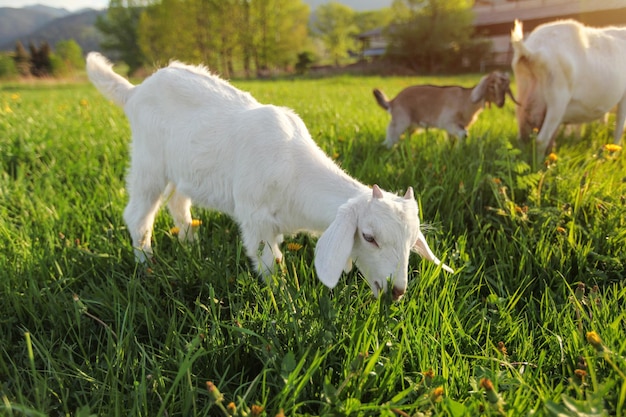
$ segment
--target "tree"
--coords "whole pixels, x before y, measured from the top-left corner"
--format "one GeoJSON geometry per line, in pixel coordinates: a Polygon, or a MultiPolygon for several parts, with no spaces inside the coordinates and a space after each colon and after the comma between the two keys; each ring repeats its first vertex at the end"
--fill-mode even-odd
{"type": "Polygon", "coordinates": [[[43,41],[38,49],[33,43],[29,43],[29,47],[31,56],[31,72],[33,76],[40,77],[44,77],[52,74],[51,51],[50,47],[48,43],[43,41]]]}
{"type": "Polygon", "coordinates": [[[174,58],[188,62],[208,64],[210,68],[219,69],[222,75],[228,78],[239,68],[243,67],[247,76],[252,72],[252,66],[256,67],[257,73],[265,71],[273,67],[286,67],[295,62],[297,55],[303,48],[307,39],[308,7],[299,0],[163,0],[146,8],[140,19],[138,27],[139,43],[143,54],[151,61],[166,61],[174,58]]]}
{"type": "Polygon", "coordinates": [[[15,60],[7,54],[0,54],[0,79],[8,79],[16,77],[19,75],[18,71],[15,64],[15,60]]]}
{"type": "Polygon", "coordinates": [[[355,23],[355,12],[349,7],[332,1],[329,3],[321,5],[316,9],[316,19],[314,26],[323,42],[325,47],[335,64],[335,66],[339,66],[340,59],[348,56],[349,51],[355,49],[355,41],[353,36],[357,34],[359,30],[355,23]]]}
{"type": "Polygon", "coordinates": [[[386,27],[393,21],[393,14],[391,8],[383,8],[383,9],[368,11],[356,12],[354,18],[354,23],[358,29],[359,33],[379,28],[386,27]]]}
{"type": "Polygon", "coordinates": [[[83,51],[79,44],[74,40],[66,40],[60,41],[55,45],[56,54],[62,61],[65,65],[68,70],[72,70],[84,67],[83,51]]]}
{"type": "Polygon", "coordinates": [[[16,43],[14,60],[15,62],[15,66],[20,76],[29,76],[31,73],[31,62],[30,57],[28,53],[21,42],[17,41],[16,43]]]}
{"type": "Polygon", "coordinates": [[[388,31],[390,45],[387,55],[416,70],[424,70],[430,72],[444,68],[458,61],[464,50],[472,45],[473,17],[470,0],[394,0],[392,7],[394,14],[394,20],[388,31]]]}
{"type": "Polygon", "coordinates": [[[96,22],[96,26],[105,36],[105,40],[101,43],[102,50],[116,52],[119,56],[128,66],[129,73],[132,73],[143,65],[145,60],[139,45],[138,40],[137,28],[141,14],[148,0],[110,0],[109,7],[105,17],[100,16],[96,22]]]}

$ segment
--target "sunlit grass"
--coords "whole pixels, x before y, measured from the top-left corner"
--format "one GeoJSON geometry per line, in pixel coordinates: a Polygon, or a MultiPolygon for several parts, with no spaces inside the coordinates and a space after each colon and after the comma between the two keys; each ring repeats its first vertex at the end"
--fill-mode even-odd
{"type": "MultiPolygon", "coordinates": [[[[596,122],[585,129],[582,138],[559,136],[555,155],[544,161],[533,160],[530,147],[517,143],[513,104],[485,110],[465,141],[453,141],[435,129],[403,139],[392,151],[381,146],[389,116],[377,106],[370,90],[376,86],[392,97],[416,78],[341,77],[317,80],[235,81],[263,102],[291,107],[302,117],[319,145],[354,177],[397,193],[414,186],[431,248],[457,271],[453,276],[412,255],[409,287],[402,301],[393,303],[387,295],[376,301],[356,271],[346,275],[332,292],[318,282],[312,265],[315,239],[304,234],[286,239],[284,266],[268,286],[254,275],[244,254],[236,224],[224,214],[195,209],[197,244],[181,246],[167,214],[158,216],[154,236],[156,263],[148,270],[136,266],[122,214],[125,203],[124,176],[128,161],[128,126],[122,112],[88,85],[41,86],[7,85],[0,87],[0,405],[1,415],[152,416],[259,415],[396,415],[439,414],[456,416],[597,413],[623,415],[626,404],[625,318],[626,176],[623,150],[610,146],[610,128],[596,122]]],[[[473,85],[479,76],[421,79],[429,83],[473,85]]]]}

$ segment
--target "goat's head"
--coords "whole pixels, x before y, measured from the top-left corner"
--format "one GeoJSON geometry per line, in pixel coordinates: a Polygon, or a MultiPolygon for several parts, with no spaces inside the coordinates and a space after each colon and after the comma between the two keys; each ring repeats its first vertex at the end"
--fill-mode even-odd
{"type": "Polygon", "coordinates": [[[472,101],[475,103],[483,99],[486,105],[494,103],[500,108],[504,106],[506,94],[508,95],[515,104],[519,105],[510,88],[510,79],[508,74],[498,71],[494,71],[482,78],[472,92],[472,101]]]}
{"type": "MultiPolygon", "coordinates": [[[[371,194],[352,199],[341,206],[334,221],[322,235],[317,243],[315,261],[316,270],[321,281],[332,289],[336,285],[343,270],[349,270],[352,258],[367,281],[374,295],[378,296],[388,288],[387,280],[391,277],[393,299],[399,299],[406,290],[408,282],[407,270],[410,251],[416,252],[425,258],[439,265],[440,261],[431,251],[420,229],[417,204],[410,187],[403,198],[383,191],[375,184],[371,194]]],[[[445,270],[453,272],[448,266],[442,265],[445,270]]]]}

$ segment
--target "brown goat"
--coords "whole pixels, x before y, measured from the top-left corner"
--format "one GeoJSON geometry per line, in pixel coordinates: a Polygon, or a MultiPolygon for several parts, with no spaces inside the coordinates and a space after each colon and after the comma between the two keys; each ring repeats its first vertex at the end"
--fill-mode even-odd
{"type": "Polygon", "coordinates": [[[467,135],[467,130],[476,119],[481,110],[487,105],[494,103],[499,107],[503,107],[506,94],[517,103],[510,89],[510,80],[508,75],[497,70],[481,78],[477,85],[473,87],[451,86],[418,85],[408,87],[400,92],[393,100],[388,100],[384,93],[378,89],[373,90],[377,103],[391,114],[392,119],[388,125],[386,139],[383,143],[390,149],[405,131],[422,127],[434,127],[444,129],[451,135],[464,139],[467,135]]]}

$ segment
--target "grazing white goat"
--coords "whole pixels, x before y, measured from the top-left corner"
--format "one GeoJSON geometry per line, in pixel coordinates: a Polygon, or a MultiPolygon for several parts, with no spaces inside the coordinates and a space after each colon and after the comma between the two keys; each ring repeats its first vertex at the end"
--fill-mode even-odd
{"type": "Polygon", "coordinates": [[[390,148],[394,145],[405,131],[422,127],[434,127],[446,130],[448,134],[462,139],[467,136],[467,130],[476,119],[483,108],[493,102],[499,107],[504,106],[506,93],[515,101],[509,86],[510,82],[508,75],[500,72],[495,71],[481,78],[477,85],[473,87],[451,86],[418,85],[408,87],[401,91],[393,100],[389,100],[381,90],[374,88],[373,93],[378,104],[390,113],[391,120],[387,128],[386,139],[383,144],[390,148]]]}
{"type": "Polygon", "coordinates": [[[565,20],[539,25],[524,41],[522,23],[516,19],[511,35],[511,41],[514,52],[512,63],[517,85],[517,95],[520,103],[516,111],[520,139],[527,140],[533,129],[539,129],[536,140],[538,153],[543,154],[552,150],[559,125],[584,123],[603,118],[613,107],[617,106],[614,142],[619,144],[623,132],[626,113],[626,28],[609,27],[603,28],[591,28],[573,20],[565,20]]]}
{"type": "Polygon", "coordinates": [[[440,265],[439,259],[433,255],[420,229],[417,204],[411,187],[403,197],[383,191],[376,184],[371,189],[347,175],[315,144],[301,119],[289,109],[259,103],[250,94],[240,91],[202,67],[190,66],[175,62],[157,72],[136,86],[114,72],[110,63],[98,52],[87,55],[87,74],[102,94],[124,108],[132,130],[131,164],[127,180],[129,199],[124,215],[139,262],[151,257],[151,236],[154,219],[164,197],[182,240],[193,240],[191,202],[227,213],[238,221],[247,253],[262,274],[269,275],[283,258],[279,247],[284,234],[302,231],[323,232],[316,247],[315,265],[319,279],[331,288],[336,285],[343,270],[350,267],[353,258],[376,296],[387,289],[387,279],[392,278],[394,299],[398,299],[406,291],[408,261],[411,250],[440,265]]]}

